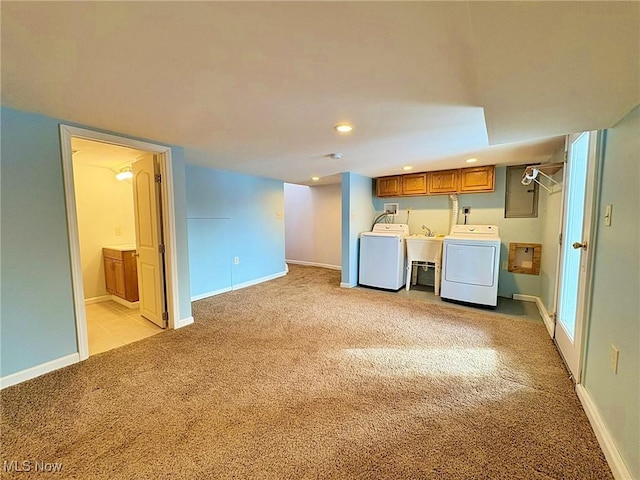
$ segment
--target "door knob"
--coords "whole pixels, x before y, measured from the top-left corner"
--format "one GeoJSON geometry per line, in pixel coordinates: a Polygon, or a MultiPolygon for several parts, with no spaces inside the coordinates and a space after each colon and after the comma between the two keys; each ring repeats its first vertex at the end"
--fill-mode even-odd
{"type": "Polygon", "coordinates": [[[571,245],[574,249],[578,249],[582,248],[584,250],[588,249],[587,248],[587,242],[579,243],[581,242],[575,242],[571,245]]]}

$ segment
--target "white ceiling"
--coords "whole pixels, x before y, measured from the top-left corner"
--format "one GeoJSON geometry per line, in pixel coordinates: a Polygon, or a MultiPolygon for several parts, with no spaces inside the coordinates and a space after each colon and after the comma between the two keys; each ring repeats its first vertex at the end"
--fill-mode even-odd
{"type": "Polygon", "coordinates": [[[82,138],[72,138],[71,144],[73,155],[73,162],[79,164],[87,166],[107,168],[112,170],[117,173],[121,169],[129,166],[147,153],[143,151],[127,147],[89,140],[82,138]]]}
{"type": "Polygon", "coordinates": [[[640,2],[67,2],[1,2],[2,29],[2,104],[136,137],[183,146],[188,162],[306,184],[313,174],[331,180],[344,170],[372,176],[401,172],[404,165],[412,165],[415,171],[461,167],[468,156],[478,157],[478,164],[543,162],[563,144],[562,134],[612,126],[640,101],[640,2]],[[353,122],[354,132],[341,137],[331,128],[339,122],[353,122]],[[327,158],[332,151],[345,154],[340,161],[327,158]]]}

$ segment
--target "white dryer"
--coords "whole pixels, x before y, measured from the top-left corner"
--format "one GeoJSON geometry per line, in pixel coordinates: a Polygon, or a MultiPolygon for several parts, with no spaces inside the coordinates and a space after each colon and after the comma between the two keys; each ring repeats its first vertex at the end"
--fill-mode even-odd
{"type": "Polygon", "coordinates": [[[359,285],[394,290],[398,290],[405,285],[406,273],[406,255],[405,238],[409,233],[408,224],[392,224],[380,223],[373,226],[373,231],[361,233],[360,244],[359,267],[359,285]]]}
{"type": "Polygon", "coordinates": [[[499,272],[500,249],[501,245],[498,226],[492,225],[455,225],[448,236],[445,236],[443,243],[441,293],[441,298],[452,300],[496,307],[499,272]]]}

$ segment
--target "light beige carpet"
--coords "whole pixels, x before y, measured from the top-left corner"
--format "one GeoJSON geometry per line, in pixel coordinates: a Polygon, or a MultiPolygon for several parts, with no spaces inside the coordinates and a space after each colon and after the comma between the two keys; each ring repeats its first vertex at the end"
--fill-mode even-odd
{"type": "MultiPolygon", "coordinates": [[[[338,272],[294,265],[287,277],[194,303],[195,325],[169,332],[93,357],[84,362],[2,391],[2,461],[61,462],[63,473],[41,474],[32,478],[108,479],[604,479],[612,477],[563,366],[542,324],[514,319],[484,311],[472,312],[449,306],[411,300],[364,289],[340,289],[338,272]]],[[[27,478],[25,473],[3,473],[3,478],[27,478]]]]}

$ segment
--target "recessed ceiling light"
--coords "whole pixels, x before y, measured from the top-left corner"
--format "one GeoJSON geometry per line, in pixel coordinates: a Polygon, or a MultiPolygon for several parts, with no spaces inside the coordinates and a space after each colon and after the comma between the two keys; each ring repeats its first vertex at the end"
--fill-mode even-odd
{"type": "Polygon", "coordinates": [[[404,165],[403,170],[407,171],[412,170],[413,167],[411,166],[405,166],[404,165]]]}
{"type": "Polygon", "coordinates": [[[470,158],[465,161],[468,163],[474,163],[478,161],[478,159],[476,158],[470,158]]]}
{"type": "Polygon", "coordinates": [[[339,124],[334,127],[334,128],[337,132],[342,133],[348,133],[352,131],[353,130],[353,126],[348,124],[339,124]]]}
{"type": "Polygon", "coordinates": [[[310,178],[312,179],[310,180],[315,181],[317,181],[321,178],[317,176],[314,176],[310,178]]]}

